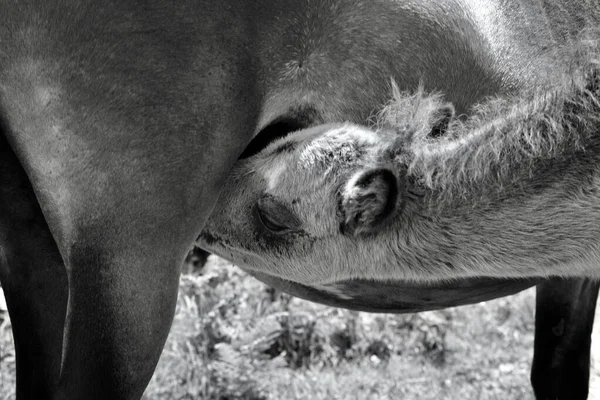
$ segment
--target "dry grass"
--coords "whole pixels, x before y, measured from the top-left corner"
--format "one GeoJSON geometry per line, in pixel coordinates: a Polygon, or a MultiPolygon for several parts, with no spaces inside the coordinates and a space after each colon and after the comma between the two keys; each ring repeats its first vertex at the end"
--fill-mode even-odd
{"type": "MultiPolygon", "coordinates": [[[[414,400],[471,399],[533,399],[528,378],[533,344],[534,291],[527,291],[512,297],[466,307],[409,315],[368,314],[326,307],[300,300],[272,290],[220,259],[211,256],[206,274],[200,277],[183,276],[175,321],[157,370],[145,394],[144,399],[248,399],[373,400],[396,399],[414,400]]],[[[14,357],[9,325],[0,332],[0,399],[14,399],[14,357]]]]}

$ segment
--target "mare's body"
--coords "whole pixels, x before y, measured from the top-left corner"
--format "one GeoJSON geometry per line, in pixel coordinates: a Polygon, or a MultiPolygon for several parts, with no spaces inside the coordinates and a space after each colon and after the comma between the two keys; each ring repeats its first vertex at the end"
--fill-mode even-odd
{"type": "Polygon", "coordinates": [[[167,334],[173,314],[180,265],[190,244],[207,220],[229,169],[253,136],[271,124],[271,132],[337,121],[362,122],[387,99],[390,76],[403,88],[414,88],[421,79],[427,89],[443,91],[461,113],[488,95],[507,92],[550,79],[563,62],[545,53],[571,40],[590,21],[597,22],[597,5],[588,2],[490,1],[440,1],[303,1],[289,0],[181,1],[176,3],[127,1],[11,0],[0,2],[0,275],[12,320],[17,351],[18,397],[68,399],[138,399],[152,373],[167,334]]]}

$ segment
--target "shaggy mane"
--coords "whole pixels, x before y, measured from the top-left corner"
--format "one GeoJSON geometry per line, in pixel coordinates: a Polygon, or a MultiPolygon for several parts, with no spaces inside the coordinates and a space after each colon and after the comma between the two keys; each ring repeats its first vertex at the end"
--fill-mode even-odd
{"type": "Polygon", "coordinates": [[[396,85],[392,84],[394,98],[375,119],[378,129],[394,129],[400,134],[392,152],[399,168],[407,169],[410,178],[433,193],[431,199],[439,206],[457,202],[476,202],[496,199],[501,194],[505,195],[512,190],[519,190],[529,179],[538,179],[553,166],[565,165],[600,149],[600,65],[597,39],[584,42],[572,55],[573,64],[562,80],[549,88],[538,88],[518,95],[493,98],[475,107],[472,115],[465,119],[454,118],[449,124],[446,132],[439,138],[430,137],[431,128],[445,116],[447,107],[440,95],[426,95],[421,87],[415,94],[400,93],[396,85]]]}

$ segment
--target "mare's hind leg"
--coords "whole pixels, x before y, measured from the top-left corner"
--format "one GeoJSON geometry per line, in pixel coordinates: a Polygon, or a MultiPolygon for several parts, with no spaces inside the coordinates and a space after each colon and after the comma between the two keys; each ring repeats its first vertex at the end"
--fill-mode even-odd
{"type": "Polygon", "coordinates": [[[588,395],[591,337],[599,283],[588,279],[553,279],[537,286],[535,338],[534,355],[531,379],[536,398],[540,400],[586,400],[588,395]]]}
{"type": "Polygon", "coordinates": [[[66,273],[61,257],[42,214],[27,177],[12,151],[7,144],[5,138],[0,133],[0,278],[6,299],[12,324],[17,360],[17,399],[37,399],[50,398],[58,383],[62,348],[63,331],[68,292],[66,273]]]}

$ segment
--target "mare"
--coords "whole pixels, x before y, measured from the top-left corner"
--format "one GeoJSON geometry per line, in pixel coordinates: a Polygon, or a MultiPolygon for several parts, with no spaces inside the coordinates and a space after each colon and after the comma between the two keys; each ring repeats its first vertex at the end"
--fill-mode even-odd
{"type": "MultiPolygon", "coordinates": [[[[12,321],[17,357],[17,399],[139,399],[153,372],[173,318],[180,267],[188,249],[210,215],[230,169],[246,148],[249,155],[264,145],[263,138],[329,122],[350,121],[362,124],[387,98],[390,77],[404,90],[423,82],[426,89],[443,91],[459,113],[468,113],[472,105],[491,95],[508,93],[552,79],[566,61],[553,56],[553,49],[569,44],[586,26],[598,24],[598,6],[592,1],[548,0],[185,0],[176,2],[125,0],[5,0],[0,3],[0,277],[12,321]]],[[[544,349],[539,377],[570,386],[574,361],[586,363],[589,357],[589,330],[597,286],[582,280],[540,282],[537,343],[544,349]],[[566,328],[586,339],[575,343],[553,336],[549,327],[564,319],[566,328]]],[[[453,305],[455,297],[481,285],[478,281],[465,283],[465,290],[449,288],[436,306],[453,305]]],[[[431,307],[418,305],[431,289],[414,285],[416,309],[431,307]]],[[[506,282],[496,294],[506,294],[527,285],[506,282]]],[[[363,298],[359,307],[377,310],[372,298],[363,298]]]]}

